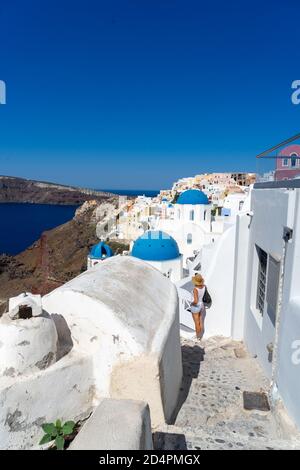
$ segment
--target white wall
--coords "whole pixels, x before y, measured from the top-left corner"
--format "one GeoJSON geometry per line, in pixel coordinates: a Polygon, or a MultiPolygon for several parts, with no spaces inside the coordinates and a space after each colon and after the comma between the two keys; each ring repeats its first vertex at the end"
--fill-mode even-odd
{"type": "Polygon", "coordinates": [[[95,390],[97,397],[131,398],[149,402],[154,426],[169,418],[164,409],[169,409],[165,402],[168,398],[172,404],[174,394],[178,394],[181,383],[182,372],[179,333],[178,301],[176,288],[167,278],[147,263],[136,258],[128,256],[115,256],[86,272],[44,297],[44,308],[50,313],[60,313],[66,320],[71,331],[75,350],[92,357],[94,362],[95,390]],[[175,368],[161,359],[166,355],[177,363],[175,368]],[[172,377],[165,368],[172,368],[172,377]],[[172,333],[174,327],[178,334],[172,333]],[[159,367],[162,373],[157,373],[159,367]]]}
{"type": "Polygon", "coordinates": [[[94,390],[93,367],[91,359],[72,352],[45,370],[28,375],[22,375],[17,378],[11,377],[0,377],[0,449],[6,450],[17,449],[39,448],[38,444],[43,435],[41,425],[46,422],[52,422],[59,418],[63,421],[71,420],[75,421],[87,417],[94,405],[94,390]]]}
{"type": "Polygon", "coordinates": [[[231,217],[235,217],[242,209],[243,205],[239,204],[245,201],[247,197],[247,195],[243,193],[232,193],[234,194],[229,194],[224,200],[223,207],[229,209],[230,209],[230,215],[231,217]]]}
{"type": "Polygon", "coordinates": [[[259,361],[269,377],[273,376],[278,395],[282,400],[287,410],[296,423],[300,428],[300,408],[299,404],[300,388],[300,286],[299,282],[300,276],[300,189],[253,189],[252,194],[252,206],[253,216],[250,228],[249,250],[245,321],[245,341],[251,353],[257,355],[259,361]],[[284,247],[283,234],[284,225],[294,230],[292,241],[286,244],[286,255],[284,271],[283,292],[280,320],[277,326],[278,330],[278,351],[273,362],[268,361],[268,352],[266,347],[271,341],[276,347],[275,338],[275,328],[268,313],[269,309],[267,297],[263,316],[256,310],[255,301],[257,274],[257,266],[255,245],[259,246],[269,254],[283,262],[284,247]]]}
{"type": "Polygon", "coordinates": [[[161,261],[146,261],[148,264],[154,267],[167,277],[174,283],[178,281],[182,278],[183,274],[183,258],[181,254],[179,257],[174,259],[161,261]]]}
{"type": "Polygon", "coordinates": [[[246,298],[248,264],[249,230],[251,219],[247,214],[239,214],[236,219],[236,239],[235,243],[234,266],[233,293],[232,321],[231,332],[231,337],[237,340],[242,340],[244,336],[244,324],[245,320],[246,298]]]}
{"type": "Polygon", "coordinates": [[[267,345],[274,341],[275,331],[267,311],[268,307],[266,302],[264,315],[262,316],[256,307],[257,280],[258,264],[256,245],[278,260],[282,260],[283,244],[282,236],[283,234],[283,226],[288,224],[288,210],[289,200],[291,193],[284,189],[258,189],[252,191],[251,209],[254,214],[251,221],[249,239],[249,251],[246,302],[247,307],[245,314],[245,340],[248,348],[253,355],[257,355],[267,375],[271,378],[272,364],[269,360],[269,353],[267,349],[267,345]]]}
{"type": "Polygon", "coordinates": [[[287,245],[284,287],[283,292],[283,303],[279,333],[278,360],[276,378],[279,393],[286,407],[300,429],[300,406],[299,402],[300,392],[300,191],[298,188],[296,197],[293,227],[293,239],[287,245]]]}
{"type": "Polygon", "coordinates": [[[205,325],[205,335],[208,336],[218,335],[231,336],[231,326],[233,291],[234,262],[235,246],[235,227],[231,226],[220,238],[216,244],[208,265],[208,260],[205,256],[205,247],[203,247],[203,262],[201,272],[205,279],[205,282],[212,298],[212,307],[207,310],[205,325]],[[207,264],[204,260],[207,259],[207,264]]]}

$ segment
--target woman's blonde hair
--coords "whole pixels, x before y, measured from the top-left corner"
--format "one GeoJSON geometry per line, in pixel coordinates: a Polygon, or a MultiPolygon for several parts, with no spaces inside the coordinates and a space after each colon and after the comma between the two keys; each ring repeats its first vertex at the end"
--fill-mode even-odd
{"type": "Polygon", "coordinates": [[[195,276],[192,277],[192,281],[193,283],[196,287],[200,287],[200,288],[204,287],[204,279],[201,274],[197,273],[196,272],[195,276]]]}

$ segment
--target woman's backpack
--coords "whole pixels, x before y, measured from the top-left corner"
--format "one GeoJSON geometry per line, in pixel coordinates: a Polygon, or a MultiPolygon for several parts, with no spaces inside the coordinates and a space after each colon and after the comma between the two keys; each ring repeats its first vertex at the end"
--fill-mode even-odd
{"type": "Polygon", "coordinates": [[[208,291],[206,286],[205,285],[205,290],[202,301],[203,301],[203,303],[206,308],[210,308],[212,304],[212,299],[208,291]]]}

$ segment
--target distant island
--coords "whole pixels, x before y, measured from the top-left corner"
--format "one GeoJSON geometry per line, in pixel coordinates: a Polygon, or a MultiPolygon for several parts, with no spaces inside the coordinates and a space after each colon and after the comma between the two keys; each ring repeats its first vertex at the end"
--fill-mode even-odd
{"type": "Polygon", "coordinates": [[[114,196],[114,194],[102,191],[98,191],[70,186],[40,181],[31,180],[17,177],[5,176],[0,176],[0,203],[32,203],[45,204],[68,205],[80,205],[89,200],[96,200],[101,202],[114,196]]]}

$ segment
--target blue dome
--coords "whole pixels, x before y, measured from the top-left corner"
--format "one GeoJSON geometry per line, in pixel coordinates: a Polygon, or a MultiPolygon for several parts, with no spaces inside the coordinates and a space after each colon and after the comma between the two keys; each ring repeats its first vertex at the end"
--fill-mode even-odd
{"type": "Polygon", "coordinates": [[[161,261],[174,259],[180,256],[179,248],[175,240],[171,236],[164,232],[160,231],[147,231],[140,237],[135,241],[132,250],[132,256],[143,260],[150,261],[161,261]]]}
{"type": "Polygon", "coordinates": [[[90,258],[95,259],[102,259],[113,256],[113,252],[111,248],[106,244],[103,242],[99,242],[99,243],[93,246],[90,251],[89,256],[90,258]]]}
{"type": "Polygon", "coordinates": [[[178,204],[189,204],[198,205],[196,204],[208,205],[209,201],[207,197],[202,191],[194,189],[190,189],[185,191],[181,193],[176,202],[178,204]]]}

